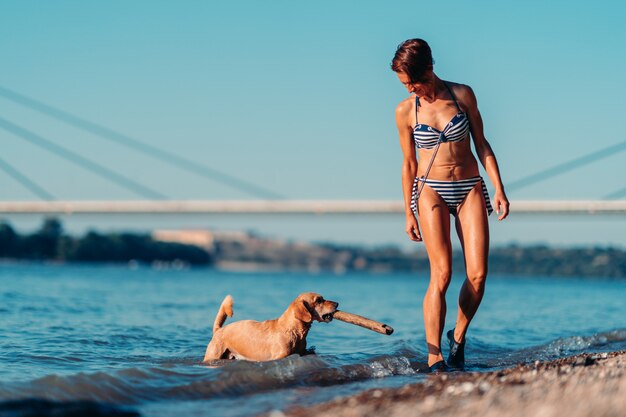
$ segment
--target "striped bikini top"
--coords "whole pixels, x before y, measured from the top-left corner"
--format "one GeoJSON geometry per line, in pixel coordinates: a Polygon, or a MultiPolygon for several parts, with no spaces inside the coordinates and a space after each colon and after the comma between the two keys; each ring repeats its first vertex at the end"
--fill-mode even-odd
{"type": "Polygon", "coordinates": [[[459,142],[465,139],[469,132],[470,128],[469,121],[466,114],[462,111],[455,97],[445,80],[444,83],[453,99],[457,108],[458,112],[446,125],[442,131],[428,125],[417,123],[418,110],[419,106],[419,97],[416,96],[415,110],[416,124],[413,133],[414,140],[417,148],[427,149],[431,149],[435,147],[440,140],[442,143],[449,142],[459,142]]]}

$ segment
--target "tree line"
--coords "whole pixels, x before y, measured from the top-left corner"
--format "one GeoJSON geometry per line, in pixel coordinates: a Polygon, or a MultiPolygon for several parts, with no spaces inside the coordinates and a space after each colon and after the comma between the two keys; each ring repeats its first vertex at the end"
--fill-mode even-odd
{"type": "Polygon", "coordinates": [[[79,237],[75,237],[65,234],[59,220],[51,218],[44,221],[40,229],[31,234],[22,235],[17,233],[8,222],[0,222],[0,258],[35,260],[44,260],[66,262],[124,262],[135,261],[143,263],[150,263],[156,261],[172,262],[179,261],[193,265],[210,265],[212,260],[208,252],[196,246],[177,243],[156,241],[148,234],[126,233],[111,233],[103,234],[92,230],[79,237]]]}

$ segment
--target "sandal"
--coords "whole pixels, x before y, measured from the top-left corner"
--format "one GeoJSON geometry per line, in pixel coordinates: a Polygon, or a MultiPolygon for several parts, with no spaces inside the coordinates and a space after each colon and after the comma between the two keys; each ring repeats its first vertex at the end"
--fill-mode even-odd
{"type": "Polygon", "coordinates": [[[465,366],[464,350],[465,344],[465,340],[460,343],[456,342],[454,338],[454,329],[447,332],[447,336],[450,348],[450,351],[447,362],[451,368],[455,368],[460,370],[464,370],[465,366]]]}
{"type": "Polygon", "coordinates": [[[440,360],[429,367],[430,373],[434,373],[437,374],[445,372],[450,372],[451,370],[444,360],[440,360]]]}

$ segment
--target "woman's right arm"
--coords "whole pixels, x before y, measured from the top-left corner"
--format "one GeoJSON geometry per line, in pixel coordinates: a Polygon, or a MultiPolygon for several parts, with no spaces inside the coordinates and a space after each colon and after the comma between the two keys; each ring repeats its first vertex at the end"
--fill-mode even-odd
{"type": "Polygon", "coordinates": [[[411,100],[405,100],[399,104],[396,110],[396,122],[399,134],[401,150],[403,154],[402,173],[402,186],[405,206],[406,224],[405,231],[411,240],[418,242],[422,240],[417,220],[411,208],[411,203],[413,183],[417,173],[417,161],[414,143],[412,136],[412,123],[411,125],[412,104],[411,100]]]}

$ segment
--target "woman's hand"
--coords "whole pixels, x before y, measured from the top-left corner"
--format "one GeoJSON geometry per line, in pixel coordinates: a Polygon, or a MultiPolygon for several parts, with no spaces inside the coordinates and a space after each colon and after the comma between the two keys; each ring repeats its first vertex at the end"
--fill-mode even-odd
{"type": "Polygon", "coordinates": [[[406,228],[405,230],[411,240],[417,242],[421,242],[422,240],[417,220],[412,213],[409,215],[407,215],[406,222],[406,228]]]}
{"type": "Polygon", "coordinates": [[[494,203],[495,209],[497,214],[499,214],[498,220],[503,220],[508,216],[509,210],[509,202],[503,190],[496,190],[494,197],[494,203]]]}

